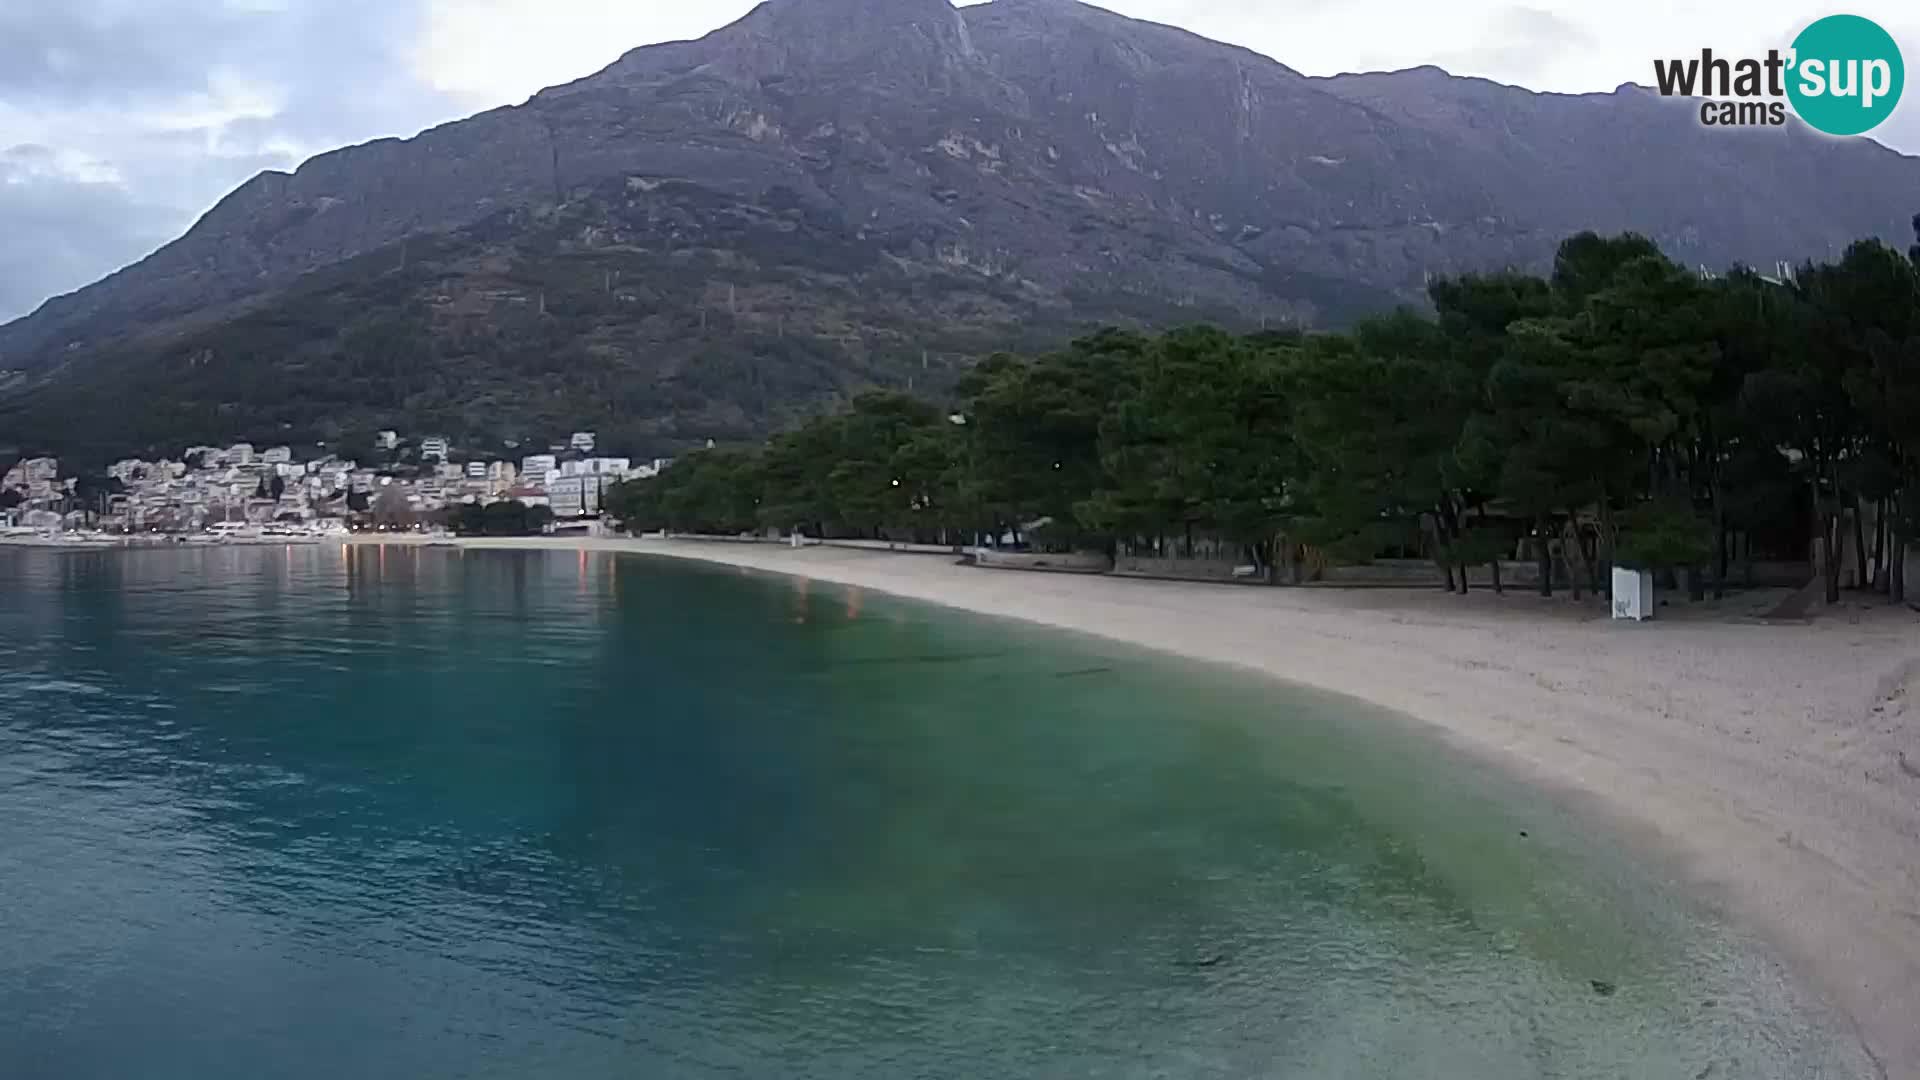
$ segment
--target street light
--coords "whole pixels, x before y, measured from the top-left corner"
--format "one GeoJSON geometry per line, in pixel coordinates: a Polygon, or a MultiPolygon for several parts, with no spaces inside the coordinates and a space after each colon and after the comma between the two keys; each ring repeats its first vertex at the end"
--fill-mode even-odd
{"type": "MultiPolygon", "coordinates": [[[[970,433],[966,439],[966,468],[967,502],[972,501],[978,489],[977,466],[975,440],[970,433]]],[[[950,424],[960,428],[968,428],[971,420],[966,414],[957,412],[949,415],[948,420],[950,424]]],[[[976,549],[979,545],[980,538],[977,529],[973,530],[976,549]]],[[[970,507],[968,512],[971,517],[978,511],[978,507],[970,507]]],[[[977,519],[974,524],[978,525],[977,519]]]]}

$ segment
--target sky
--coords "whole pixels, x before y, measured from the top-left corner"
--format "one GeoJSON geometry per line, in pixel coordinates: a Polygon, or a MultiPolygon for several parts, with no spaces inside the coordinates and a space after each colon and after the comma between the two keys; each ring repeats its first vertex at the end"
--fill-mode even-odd
{"type": "MultiPolygon", "coordinates": [[[[699,36],[746,13],[754,0],[0,0],[0,322],[27,313],[45,299],[90,283],[180,235],[222,196],[262,169],[290,170],[317,153],[378,137],[405,136],[591,74],[634,46],[699,36]]],[[[1251,48],[1311,75],[1429,65],[1544,91],[1606,91],[1624,82],[1650,83],[1654,58],[1696,55],[1703,46],[1736,58],[1787,46],[1802,26],[1836,10],[1793,0],[1450,0],[1104,0],[1101,6],[1251,48]]],[[[1920,7],[1909,0],[1863,0],[1844,9],[1877,20],[1920,62],[1920,7]]],[[[1905,152],[1920,153],[1920,87],[1874,136],[1905,152]]]]}

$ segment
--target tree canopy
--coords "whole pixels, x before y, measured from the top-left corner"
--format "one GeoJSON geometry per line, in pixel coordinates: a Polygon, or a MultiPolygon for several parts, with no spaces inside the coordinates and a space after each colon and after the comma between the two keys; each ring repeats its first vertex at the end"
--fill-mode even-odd
{"type": "Polygon", "coordinates": [[[517,500],[500,500],[488,504],[466,503],[456,504],[448,509],[449,525],[459,534],[465,536],[494,536],[501,537],[537,535],[553,520],[553,512],[547,506],[530,506],[517,500]]]}
{"type": "MultiPolygon", "coordinates": [[[[964,376],[943,408],[896,393],[867,393],[760,446],[695,453],[659,477],[618,486],[609,502],[632,528],[731,533],[768,528],[847,536],[906,536],[947,541],[985,537],[1101,547],[1201,535],[1267,565],[1301,542],[1356,558],[1415,547],[1435,556],[1464,589],[1466,564],[1510,558],[1526,540],[1545,565],[1548,549],[1564,545],[1574,587],[1604,588],[1604,567],[1618,560],[1726,583],[1730,535],[1791,536],[1840,552],[1849,522],[1864,579],[1869,548],[1884,568],[1877,583],[1900,595],[1900,557],[1920,525],[1920,275],[1913,258],[1871,240],[1778,281],[1741,268],[1713,277],[1678,266],[1643,237],[1582,234],[1564,243],[1551,276],[1467,275],[1432,282],[1429,311],[1405,310],[1369,319],[1342,333],[1236,335],[1202,326],[1153,335],[1111,329],[1038,356],[993,355],[964,376]]],[[[1838,593],[1839,559],[1826,559],[1829,592],[1838,593]]]]}

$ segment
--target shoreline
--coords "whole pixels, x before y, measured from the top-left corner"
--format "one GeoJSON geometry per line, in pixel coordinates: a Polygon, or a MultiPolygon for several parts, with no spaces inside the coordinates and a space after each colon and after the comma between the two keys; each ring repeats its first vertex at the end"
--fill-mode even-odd
{"type": "Polygon", "coordinates": [[[1590,610],[1523,595],[1460,597],[1420,590],[1235,589],[1206,584],[980,570],[943,557],[835,548],[656,540],[524,538],[458,541],[462,549],[607,551],[683,559],[860,587],[979,614],[1011,618],[1237,668],[1354,698],[1413,717],[1461,747],[1584,802],[1657,845],[1708,904],[1755,928],[1851,1022],[1886,1077],[1920,1079],[1920,766],[1920,630],[1908,611],[1836,611],[1809,625],[1687,619],[1636,625],[1611,623],[1590,610]]]}
{"type": "Polygon", "coordinates": [[[206,550],[227,547],[264,547],[315,546],[324,543],[338,543],[346,537],[302,538],[265,537],[259,538],[232,538],[219,541],[190,541],[184,542],[116,539],[108,540],[58,540],[0,537],[0,548],[13,548],[33,550],[94,551],[206,550]]]}

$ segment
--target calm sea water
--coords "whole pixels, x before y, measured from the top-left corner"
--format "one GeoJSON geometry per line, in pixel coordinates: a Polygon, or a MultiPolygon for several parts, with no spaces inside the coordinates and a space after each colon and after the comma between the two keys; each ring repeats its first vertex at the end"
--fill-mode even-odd
{"type": "Polygon", "coordinates": [[[309,548],[118,553],[0,552],[0,1077],[37,1078],[685,1078],[1799,1077],[1864,1075],[1863,1063],[1750,943],[1712,922],[1552,802],[1443,750],[1405,722],[1346,702],[1090,641],[936,611],[840,587],[604,555],[309,548]]]}

